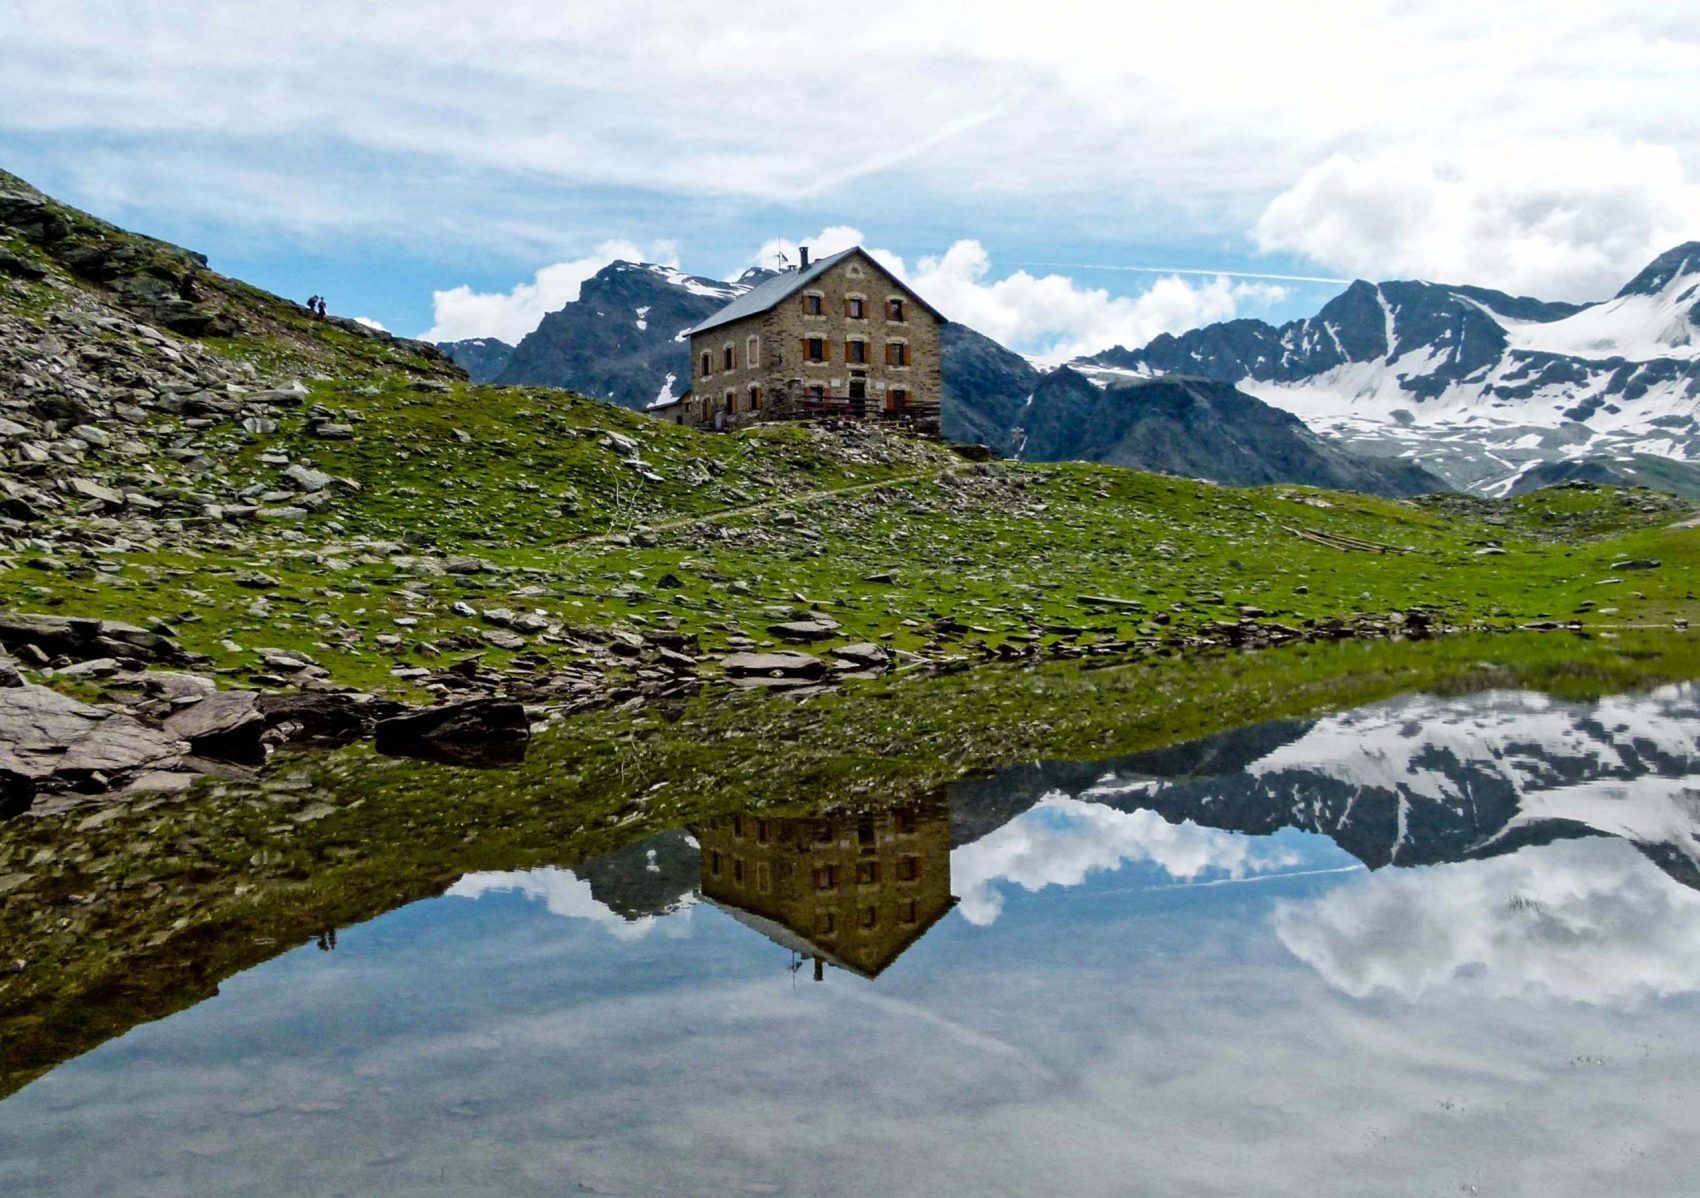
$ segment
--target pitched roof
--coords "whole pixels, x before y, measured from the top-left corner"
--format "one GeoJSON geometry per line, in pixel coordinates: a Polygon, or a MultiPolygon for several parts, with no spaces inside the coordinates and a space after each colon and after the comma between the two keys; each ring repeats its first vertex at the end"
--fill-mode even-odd
{"type": "MultiPolygon", "coordinates": [[[[688,336],[769,311],[848,257],[859,253],[874,262],[859,246],[830,255],[810,264],[806,269],[787,272],[771,278],[731,302],[685,333],[688,336]]],[[[942,321],[942,316],[899,280],[899,285],[921,305],[942,321]]]]}

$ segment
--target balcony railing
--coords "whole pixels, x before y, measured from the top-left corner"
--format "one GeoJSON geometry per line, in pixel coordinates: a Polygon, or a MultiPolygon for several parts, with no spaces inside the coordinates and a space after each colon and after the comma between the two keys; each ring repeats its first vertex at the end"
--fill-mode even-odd
{"type": "Polygon", "coordinates": [[[882,397],[857,398],[846,395],[805,396],[793,402],[791,419],[806,419],[831,417],[855,420],[882,420],[900,422],[911,422],[937,420],[940,414],[940,405],[936,402],[907,401],[895,407],[889,406],[882,397]]]}

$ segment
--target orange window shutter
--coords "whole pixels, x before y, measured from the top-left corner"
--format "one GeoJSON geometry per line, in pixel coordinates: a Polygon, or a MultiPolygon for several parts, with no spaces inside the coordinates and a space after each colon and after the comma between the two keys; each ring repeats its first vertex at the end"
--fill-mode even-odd
{"type": "Polygon", "coordinates": [[[804,361],[810,360],[811,356],[811,350],[810,339],[806,337],[802,339],[802,352],[804,361]]]}
{"type": "Polygon", "coordinates": [[[888,342],[885,348],[885,364],[890,366],[895,364],[894,352],[895,346],[888,342]]]}

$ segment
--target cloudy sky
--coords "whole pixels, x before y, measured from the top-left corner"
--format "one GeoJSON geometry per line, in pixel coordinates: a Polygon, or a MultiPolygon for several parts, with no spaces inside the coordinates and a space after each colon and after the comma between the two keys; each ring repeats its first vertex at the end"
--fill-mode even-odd
{"type": "Polygon", "coordinates": [[[292,296],[324,291],[339,311],[373,317],[400,333],[518,336],[610,257],[645,257],[718,278],[735,274],[776,243],[860,241],[886,252],[947,313],[1028,351],[1069,352],[1240,314],[1282,318],[1310,312],[1347,277],[1423,277],[1575,299],[1604,297],[1656,252],[1700,234],[1700,119],[1691,100],[1700,69],[1700,10],[1690,3],[1431,2],[1193,0],[1185,5],[1121,6],[1054,0],[1042,10],[1001,0],[941,0],[901,5],[515,0],[492,6],[444,0],[362,4],[233,0],[0,0],[0,165],[93,212],[209,252],[216,266],[292,296]]]}

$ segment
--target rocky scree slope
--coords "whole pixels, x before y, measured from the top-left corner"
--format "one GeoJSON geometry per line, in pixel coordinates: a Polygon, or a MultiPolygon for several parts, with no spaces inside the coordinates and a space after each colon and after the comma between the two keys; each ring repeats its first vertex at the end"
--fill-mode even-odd
{"type": "Polygon", "coordinates": [[[1164,335],[1137,349],[1118,347],[1079,361],[1075,366],[1099,379],[1185,373],[1237,385],[1359,450],[1411,457],[1460,487],[1501,495],[1532,465],[1578,457],[1644,454],[1687,460],[1700,456],[1700,243],[1691,241],[1658,257],[1608,301],[1588,305],[1548,302],[1481,288],[1414,281],[1354,283],[1312,317],[1277,326],[1249,318],[1211,325],[1178,336],[1164,335]]]}

